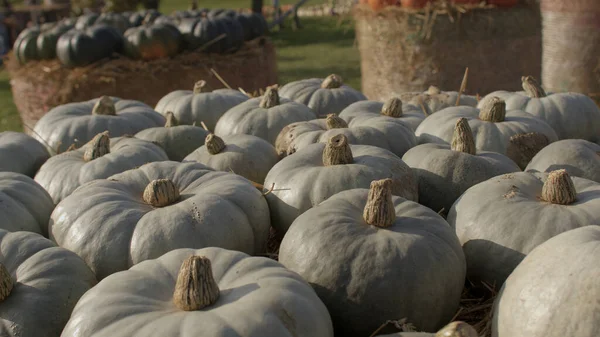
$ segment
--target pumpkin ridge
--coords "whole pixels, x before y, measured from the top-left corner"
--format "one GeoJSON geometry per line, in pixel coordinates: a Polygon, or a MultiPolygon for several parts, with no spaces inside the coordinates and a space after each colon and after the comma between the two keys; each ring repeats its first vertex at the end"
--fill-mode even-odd
{"type": "Polygon", "coordinates": [[[342,134],[338,134],[338,135],[331,137],[328,141],[324,149],[322,157],[324,166],[341,165],[348,164],[352,164],[354,161],[350,145],[346,136],[342,134]]]}
{"type": "Polygon", "coordinates": [[[202,309],[215,303],[218,299],[220,295],[220,290],[213,276],[211,262],[207,257],[199,256],[189,256],[182,264],[179,271],[173,296],[173,302],[178,308],[184,311],[193,311],[202,309]]]}
{"type": "Polygon", "coordinates": [[[396,218],[395,209],[392,197],[392,188],[393,180],[388,178],[371,182],[367,200],[363,213],[364,220],[368,225],[375,226],[379,228],[386,228],[392,226],[396,218]]]}

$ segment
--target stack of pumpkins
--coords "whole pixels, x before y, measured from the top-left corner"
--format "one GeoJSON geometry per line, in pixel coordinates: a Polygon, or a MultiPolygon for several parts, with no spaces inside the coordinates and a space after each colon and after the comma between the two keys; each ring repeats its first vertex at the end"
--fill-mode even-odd
{"type": "MultiPolygon", "coordinates": [[[[440,0],[359,0],[360,5],[361,4],[369,5],[373,10],[378,11],[384,8],[393,6],[411,9],[421,9],[427,6],[428,4],[440,0]]],[[[514,6],[520,3],[520,0],[442,0],[455,5],[478,5],[483,3],[486,4],[501,7],[509,7],[514,6]]]]}
{"type": "Polygon", "coordinates": [[[167,95],[153,108],[137,101],[108,97],[60,106],[47,113],[35,127],[35,139],[18,132],[0,132],[0,306],[2,335],[34,337],[175,336],[349,337],[386,336],[478,337],[471,325],[455,320],[466,279],[501,288],[495,304],[492,332],[497,337],[599,336],[600,288],[594,280],[600,266],[600,154],[600,109],[586,96],[573,93],[546,93],[533,77],[522,77],[524,92],[495,92],[481,99],[432,87],[425,92],[407,93],[383,102],[368,101],[363,94],[343,84],[341,76],[331,75],[324,79],[308,79],[267,88],[263,96],[251,98],[236,90],[224,89],[207,92],[201,80],[190,90],[178,90],[167,95]],[[278,262],[263,256],[271,238],[280,240],[278,262]],[[402,332],[387,331],[389,320],[402,332]]]}

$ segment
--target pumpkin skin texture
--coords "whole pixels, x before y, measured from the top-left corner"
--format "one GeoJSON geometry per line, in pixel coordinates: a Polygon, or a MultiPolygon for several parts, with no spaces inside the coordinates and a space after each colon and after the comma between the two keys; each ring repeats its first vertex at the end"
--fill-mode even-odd
{"type": "Polygon", "coordinates": [[[320,79],[316,78],[301,80],[289,83],[280,88],[280,96],[308,106],[314,112],[317,117],[323,117],[329,114],[338,114],[351,104],[358,101],[367,100],[367,98],[360,92],[348,86],[344,85],[340,76],[333,74],[324,79],[320,79]]]}
{"type": "MultiPolygon", "coordinates": [[[[369,205],[371,191],[364,189],[354,189],[341,192],[302,214],[294,222],[286,233],[279,250],[279,261],[287,268],[297,273],[311,284],[330,312],[336,335],[345,336],[367,336],[388,320],[405,317],[422,331],[435,331],[451,320],[458,307],[465,279],[466,265],[460,244],[455,234],[443,218],[427,208],[414,202],[391,195],[391,181],[387,179],[390,185],[386,202],[391,214],[386,223],[370,222],[364,214],[369,205]]],[[[384,208],[378,208],[378,214],[384,208]]]]}
{"type": "Polygon", "coordinates": [[[17,172],[28,176],[32,178],[41,166],[50,156],[46,148],[42,144],[32,137],[23,133],[8,131],[0,132],[0,172],[17,172]]]}
{"type": "Polygon", "coordinates": [[[597,295],[600,290],[597,281],[597,276],[600,272],[598,261],[600,257],[600,226],[587,226],[563,233],[545,242],[530,253],[509,277],[498,295],[494,308],[494,318],[492,322],[492,336],[497,337],[551,337],[568,336],[591,337],[600,335],[600,325],[598,321],[600,310],[597,300],[597,295]]]}
{"type": "Polygon", "coordinates": [[[177,55],[181,49],[182,36],[177,28],[169,24],[146,24],[141,26],[128,29],[124,35],[124,53],[129,57],[135,59],[152,60],[170,57],[177,55]]]}
{"type": "Polygon", "coordinates": [[[129,137],[121,137],[109,139],[107,134],[99,135],[106,138],[105,146],[109,152],[96,158],[90,159],[86,154],[94,144],[94,140],[80,148],[51,157],[42,167],[35,177],[36,182],[46,189],[56,205],[80,186],[95,179],[105,179],[111,176],[143,165],[149,162],[162,161],[168,161],[167,155],[159,146],[143,140],[129,137]]]}
{"type": "MultiPolygon", "coordinates": [[[[443,109],[456,106],[456,102],[458,98],[458,92],[454,91],[442,91],[438,88],[434,86],[430,86],[426,92],[409,92],[400,94],[399,97],[402,101],[425,110],[426,115],[431,115],[443,109]]],[[[467,106],[476,107],[478,103],[478,97],[462,94],[459,100],[459,106],[467,106]]]]}
{"type": "Polygon", "coordinates": [[[92,272],[77,255],[65,249],[58,247],[51,241],[35,233],[23,232],[8,232],[0,229],[0,249],[1,255],[0,262],[6,269],[12,280],[13,287],[8,296],[0,304],[0,335],[10,337],[58,337],[69,319],[72,311],[80,297],[97,283],[92,272]]]}
{"type": "Polygon", "coordinates": [[[46,144],[47,149],[53,153],[61,153],[74,143],[76,148],[84,145],[99,133],[106,131],[113,137],[117,137],[125,135],[133,135],[144,129],[165,125],[165,118],[144,103],[136,101],[104,96],[103,98],[82,102],[65,104],[52,109],[37,122],[34,129],[34,138],[46,144]],[[106,107],[94,109],[95,105],[106,107]]]}
{"type": "Polygon", "coordinates": [[[263,97],[250,99],[227,111],[216,124],[215,130],[215,134],[222,136],[241,134],[247,134],[259,137],[274,145],[279,134],[283,128],[292,123],[302,121],[307,121],[316,118],[315,114],[306,106],[284,98],[280,98],[275,88],[269,88],[263,97]]]}
{"type": "Polygon", "coordinates": [[[146,261],[126,271],[115,274],[103,280],[80,300],[61,337],[179,336],[268,337],[334,337],[330,317],[325,307],[310,286],[296,274],[286,269],[277,262],[263,257],[252,257],[240,252],[211,247],[198,250],[180,249],[172,251],[155,260],[146,261]],[[213,278],[221,292],[216,302],[200,310],[184,311],[175,306],[173,296],[180,267],[190,255],[203,256],[210,260],[213,278]]]}
{"type": "Polygon", "coordinates": [[[13,232],[20,231],[26,231],[48,236],[48,223],[51,214],[54,208],[54,204],[50,196],[44,189],[30,177],[18,173],[10,172],[0,172],[0,229],[13,232]]]}
{"type": "MultiPolygon", "coordinates": [[[[468,275],[472,280],[482,280],[500,287],[510,274],[529,252],[547,240],[565,231],[589,225],[597,225],[600,218],[600,184],[583,178],[571,177],[573,187],[569,189],[570,193],[562,192],[562,195],[572,195],[576,200],[560,204],[556,202],[547,202],[545,182],[549,181],[548,176],[555,177],[558,171],[563,178],[569,176],[566,172],[559,170],[549,174],[521,172],[507,174],[493,178],[472,187],[461,196],[452,207],[447,218],[450,225],[455,229],[463,247],[467,261],[468,275]]],[[[549,180],[555,185],[554,179],[549,180]]]]}
{"type": "Polygon", "coordinates": [[[559,169],[565,169],[571,176],[575,176],[591,180],[600,183],[600,145],[581,139],[569,139],[558,141],[549,145],[540,151],[532,160],[527,167],[526,171],[531,170],[541,172],[547,172],[559,169]]]}
{"type": "Polygon", "coordinates": [[[390,117],[402,122],[408,126],[414,131],[426,117],[424,113],[416,106],[404,103],[400,100],[396,98],[392,98],[385,103],[376,101],[360,101],[352,104],[340,112],[339,117],[351,124],[353,119],[359,116],[381,117],[385,119],[390,117]]]}
{"type": "Polygon", "coordinates": [[[96,62],[102,59],[110,57],[113,53],[121,50],[123,43],[123,39],[121,33],[114,28],[106,25],[95,25],[84,30],[71,30],[61,35],[57,42],[56,49],[56,55],[63,65],[70,67],[82,67],[96,62]]]}
{"type": "Polygon", "coordinates": [[[246,179],[230,173],[212,171],[206,166],[196,163],[156,162],[112,176],[106,180],[96,180],[82,186],[61,202],[53,212],[50,223],[51,238],[61,246],[74,251],[83,258],[100,279],[116,272],[124,270],[142,261],[155,258],[171,250],[179,248],[200,248],[208,246],[221,247],[254,254],[264,251],[268,237],[270,225],[268,205],[258,190],[246,179]],[[179,200],[161,207],[154,207],[145,196],[149,184],[158,179],[168,179],[180,196],[179,200]],[[75,234],[78,240],[73,240],[75,234]]]}
{"type": "Polygon", "coordinates": [[[56,48],[58,40],[62,35],[74,28],[74,25],[65,23],[61,23],[48,30],[41,33],[38,37],[36,41],[37,52],[40,59],[46,59],[48,60],[56,58],[56,48]]]}
{"type": "Polygon", "coordinates": [[[30,61],[36,60],[40,59],[39,58],[36,42],[41,33],[41,31],[39,27],[34,26],[29,28],[24,29],[17,37],[13,45],[14,54],[17,60],[22,64],[24,64],[30,61]]]}

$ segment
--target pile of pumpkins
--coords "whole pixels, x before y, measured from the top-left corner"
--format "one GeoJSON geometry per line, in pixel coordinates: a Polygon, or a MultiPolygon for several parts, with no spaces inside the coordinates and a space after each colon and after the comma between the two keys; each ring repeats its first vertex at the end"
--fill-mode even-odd
{"type": "Polygon", "coordinates": [[[208,91],[201,80],[192,89],[170,92],[153,108],[137,101],[108,97],[58,106],[39,119],[32,136],[15,132],[0,132],[0,293],[0,335],[27,337],[181,336],[331,337],[408,336],[421,337],[478,337],[478,332],[466,322],[454,321],[466,280],[500,289],[493,310],[492,334],[496,337],[595,337],[600,335],[600,286],[595,278],[600,268],[600,109],[585,95],[574,93],[547,93],[533,77],[522,77],[523,92],[498,91],[481,98],[431,87],[425,92],[403,93],[384,102],[370,101],[333,74],[323,79],[307,79],[269,88],[258,98],[228,89],[208,91]],[[277,260],[265,256],[270,243],[280,241],[277,260]],[[402,321],[400,332],[383,328],[388,321],[402,321]]]}
{"type": "Polygon", "coordinates": [[[222,54],[236,52],[247,42],[268,34],[268,26],[264,17],[259,13],[239,13],[233,10],[217,9],[198,9],[176,12],[168,17],[155,10],[145,10],[137,12],[114,13],[110,12],[100,14],[92,13],[52,23],[47,23],[25,29],[18,35],[13,47],[15,58],[22,64],[32,61],[58,59],[64,66],[79,67],[88,65],[110,56],[114,53],[119,53],[133,59],[147,61],[176,56],[185,51],[197,51],[222,54]]]}
{"type": "Polygon", "coordinates": [[[454,5],[476,5],[483,4],[492,5],[498,7],[511,7],[517,5],[522,1],[518,0],[359,0],[359,4],[369,5],[375,12],[388,7],[400,7],[410,9],[421,9],[425,7],[430,3],[444,1],[447,3],[454,5]]]}

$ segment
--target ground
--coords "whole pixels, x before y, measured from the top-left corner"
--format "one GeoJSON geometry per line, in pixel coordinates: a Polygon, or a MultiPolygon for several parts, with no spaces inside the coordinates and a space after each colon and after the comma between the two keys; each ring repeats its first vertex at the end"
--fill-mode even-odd
{"type": "MultiPolygon", "coordinates": [[[[347,84],[360,90],[360,60],[354,40],[353,23],[350,16],[341,18],[337,17],[302,18],[303,30],[293,31],[288,21],[287,29],[271,33],[277,48],[279,76],[280,85],[298,79],[316,77],[324,77],[332,73],[336,73],[342,76],[347,84]]],[[[10,78],[3,68],[0,72],[0,131],[10,130],[22,131],[19,115],[13,103],[10,87],[10,78]]],[[[251,0],[198,0],[199,7],[208,7],[233,8],[250,7],[251,0]]],[[[184,0],[162,0],[161,12],[168,13],[178,9],[185,9],[190,1],[184,0]]],[[[310,0],[305,5],[311,5],[325,2],[325,0],[310,0]]],[[[298,0],[280,0],[281,4],[294,3],[298,0]]],[[[264,0],[265,6],[272,3],[268,0],[264,0]]]]}

